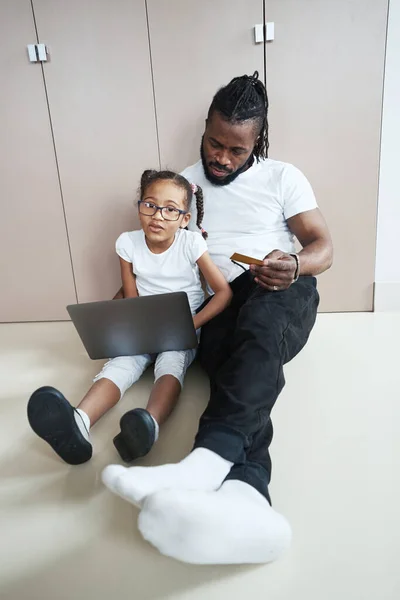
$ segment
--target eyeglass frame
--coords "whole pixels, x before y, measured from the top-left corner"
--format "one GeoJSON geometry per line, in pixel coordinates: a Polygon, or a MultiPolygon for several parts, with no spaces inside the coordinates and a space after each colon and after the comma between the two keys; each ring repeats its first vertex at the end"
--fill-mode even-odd
{"type": "Polygon", "coordinates": [[[154,202],[149,202],[145,200],[139,200],[138,203],[139,213],[144,215],[145,216],[152,216],[156,215],[157,212],[160,211],[162,218],[166,221],[173,222],[177,222],[179,219],[181,215],[189,214],[187,213],[190,211],[185,211],[174,207],[168,206],[160,207],[153,203],[154,202]],[[140,211],[140,206],[144,203],[148,203],[153,205],[155,209],[154,213],[151,215],[147,215],[145,214],[140,211]],[[164,217],[163,210],[166,209],[171,209],[171,208],[178,212],[179,216],[175,219],[168,219],[164,217]]]}

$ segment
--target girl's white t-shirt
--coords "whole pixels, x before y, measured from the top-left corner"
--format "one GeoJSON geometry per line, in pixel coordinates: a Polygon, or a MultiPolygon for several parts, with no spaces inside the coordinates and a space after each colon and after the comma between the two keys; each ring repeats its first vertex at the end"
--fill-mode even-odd
{"type": "Polygon", "coordinates": [[[143,230],[134,231],[122,233],[116,241],[116,251],[119,256],[126,261],[132,263],[132,268],[135,275],[139,296],[152,295],[182,291],[187,293],[190,307],[193,315],[204,300],[204,293],[201,285],[200,274],[197,261],[207,250],[207,245],[200,233],[180,229],[176,232],[173,244],[164,252],[160,254],[152,253],[147,246],[143,230]]]}

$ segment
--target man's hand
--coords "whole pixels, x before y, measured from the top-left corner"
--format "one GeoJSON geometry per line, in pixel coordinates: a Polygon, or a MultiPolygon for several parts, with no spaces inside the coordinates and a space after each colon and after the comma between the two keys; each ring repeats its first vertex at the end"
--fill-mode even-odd
{"type": "Polygon", "coordinates": [[[280,291],[288,289],[293,282],[295,276],[297,265],[295,258],[289,254],[283,252],[279,250],[274,250],[266,256],[263,261],[263,266],[251,265],[250,270],[255,276],[255,281],[262,287],[272,292],[280,291]]]}

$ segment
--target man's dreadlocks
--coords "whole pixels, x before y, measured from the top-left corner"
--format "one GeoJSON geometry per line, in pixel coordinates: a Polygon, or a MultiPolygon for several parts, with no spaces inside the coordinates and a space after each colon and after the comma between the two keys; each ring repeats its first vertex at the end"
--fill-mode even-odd
{"type": "Polygon", "coordinates": [[[254,149],[253,153],[257,161],[263,158],[267,158],[269,145],[268,136],[268,100],[266,88],[259,78],[259,74],[256,70],[252,76],[245,75],[232,79],[229,84],[219,90],[215,95],[210,106],[208,114],[209,119],[214,111],[218,111],[225,119],[231,123],[240,123],[246,121],[254,121],[259,130],[259,134],[254,149]]]}

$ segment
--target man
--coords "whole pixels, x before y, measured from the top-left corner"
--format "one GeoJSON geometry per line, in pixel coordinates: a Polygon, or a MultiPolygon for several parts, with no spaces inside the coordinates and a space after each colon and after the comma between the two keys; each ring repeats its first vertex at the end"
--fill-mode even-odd
{"type": "Polygon", "coordinates": [[[208,245],[211,256],[231,283],[234,298],[227,309],[203,328],[199,353],[200,360],[210,379],[210,400],[201,420],[192,453],[178,464],[147,468],[108,466],[103,473],[103,480],[111,490],[142,507],[138,525],[142,535],[163,553],[187,562],[206,564],[267,562],[275,559],[289,546],[291,534],[287,521],[271,508],[268,487],[271,475],[271,462],[268,449],[273,435],[270,413],[284,385],[283,365],[292,359],[306,343],[315,321],[319,299],[314,276],[328,269],[332,263],[332,245],[329,233],[310,186],[303,174],[291,165],[268,159],[268,101],[266,91],[256,72],[253,76],[237,77],[216,93],[210,106],[201,145],[201,161],[184,171],[183,176],[204,188],[204,228],[208,233],[208,245]],[[251,265],[249,269],[229,259],[234,252],[265,260],[259,265],[251,265]],[[295,255],[294,236],[299,240],[303,249],[295,255]]]}

